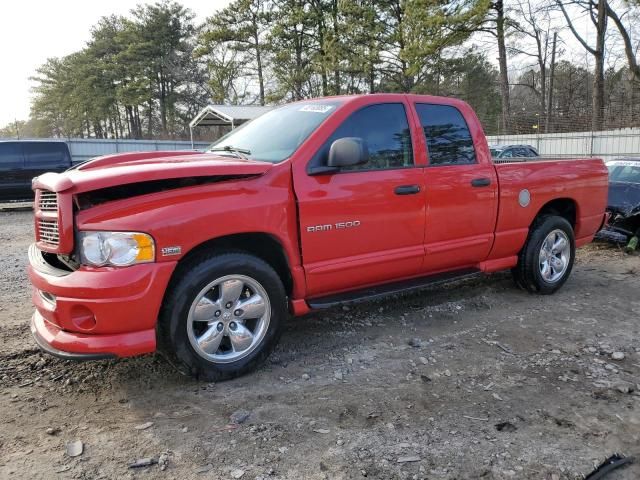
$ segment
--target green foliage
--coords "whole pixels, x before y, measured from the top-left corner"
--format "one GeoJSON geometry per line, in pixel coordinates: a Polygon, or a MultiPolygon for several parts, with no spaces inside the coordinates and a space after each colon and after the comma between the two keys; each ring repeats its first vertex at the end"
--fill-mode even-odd
{"type": "MultiPolygon", "coordinates": [[[[155,4],[139,5],[126,17],[106,16],[95,25],[85,48],[64,58],[51,58],[37,70],[31,119],[23,128],[38,135],[142,138],[147,137],[188,137],[188,123],[206,103],[254,104],[277,103],[317,96],[382,92],[412,92],[460,97],[473,105],[488,132],[496,132],[510,115],[517,130],[530,131],[532,123],[543,116],[544,93],[538,67],[523,73],[506,90],[513,100],[502,112],[499,85],[507,83],[482,53],[469,47],[469,39],[476,31],[493,34],[499,2],[488,0],[233,0],[227,8],[217,11],[200,26],[194,24],[193,13],[175,1],[163,0],[155,4]]],[[[591,73],[565,61],[558,61],[553,92],[553,112],[558,123],[561,118],[588,116],[591,73]]],[[[635,117],[640,91],[627,80],[628,76],[621,69],[607,73],[607,98],[610,103],[620,102],[620,106],[610,110],[635,117]]],[[[520,20],[506,7],[505,24],[513,31],[520,20]]],[[[514,42],[506,47],[512,56],[525,49],[514,42]]],[[[10,125],[1,131],[6,135],[16,128],[10,125]]]]}
{"type": "MultiPolygon", "coordinates": [[[[443,71],[455,63],[447,55],[447,50],[464,42],[487,14],[488,0],[433,1],[425,0],[236,0],[212,16],[200,27],[194,26],[192,13],[176,2],[165,0],[151,5],[139,5],[126,17],[103,17],[92,30],[90,40],[84,49],[67,57],[49,59],[37,72],[32,117],[47,126],[46,130],[57,136],[127,137],[131,138],[185,136],[189,121],[205,103],[252,103],[281,102],[323,95],[348,94],[381,91],[434,91],[441,83],[433,79],[443,75],[442,82],[449,82],[443,71]]],[[[463,68],[469,62],[461,62],[457,69],[463,68]]]]}
{"type": "Polygon", "coordinates": [[[52,58],[39,68],[36,77],[35,97],[32,107],[32,117],[47,123],[55,136],[129,137],[134,138],[161,136],[183,135],[189,118],[206,102],[206,93],[194,87],[192,82],[202,80],[195,71],[193,54],[195,30],[192,13],[175,2],[164,1],[151,5],[140,6],[133,10],[131,18],[113,16],[104,18],[92,29],[90,41],[83,50],[60,59],[52,58]]]}
{"type": "Polygon", "coordinates": [[[461,45],[472,33],[480,28],[487,14],[489,6],[489,0],[438,1],[434,0],[386,0],[375,3],[378,9],[378,18],[386,27],[380,38],[380,50],[383,54],[385,64],[382,69],[382,83],[385,90],[405,92],[423,89],[426,80],[432,71],[434,62],[438,62],[440,58],[446,57],[448,49],[461,45]]]}
{"type": "Polygon", "coordinates": [[[250,94],[247,90],[248,84],[254,84],[257,90],[257,101],[263,106],[265,102],[265,89],[264,66],[268,59],[268,48],[265,44],[265,37],[269,27],[271,16],[267,2],[263,0],[236,0],[215,15],[207,19],[199,36],[195,56],[200,59],[204,59],[210,77],[209,86],[215,103],[251,103],[250,94]]]}
{"type": "Polygon", "coordinates": [[[48,123],[40,120],[31,119],[27,121],[22,121],[18,120],[11,123],[0,129],[0,139],[13,139],[36,138],[52,137],[54,132],[50,132],[48,123]]]}
{"type": "Polygon", "coordinates": [[[495,67],[489,63],[483,55],[473,50],[462,50],[460,54],[450,58],[441,58],[434,62],[429,72],[422,83],[414,88],[414,93],[421,93],[459,98],[472,105],[488,133],[497,131],[501,112],[500,94],[498,86],[498,73],[495,67]]]}

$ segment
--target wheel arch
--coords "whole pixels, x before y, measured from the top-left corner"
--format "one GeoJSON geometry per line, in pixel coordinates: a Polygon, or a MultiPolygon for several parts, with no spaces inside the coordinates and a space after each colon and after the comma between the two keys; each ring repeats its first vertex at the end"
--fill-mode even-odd
{"type": "Polygon", "coordinates": [[[290,297],[293,290],[293,277],[291,271],[291,265],[284,246],[274,235],[262,232],[248,232],[221,236],[210,239],[196,245],[187,252],[179,261],[171,280],[176,276],[180,269],[180,265],[185,264],[198,255],[215,251],[236,251],[256,256],[272,267],[282,281],[286,294],[290,297]]]}
{"type": "Polygon", "coordinates": [[[559,198],[549,201],[542,206],[534,217],[530,225],[530,229],[538,218],[548,215],[557,215],[568,220],[575,232],[578,219],[578,208],[577,203],[574,199],[567,197],[559,198]]]}

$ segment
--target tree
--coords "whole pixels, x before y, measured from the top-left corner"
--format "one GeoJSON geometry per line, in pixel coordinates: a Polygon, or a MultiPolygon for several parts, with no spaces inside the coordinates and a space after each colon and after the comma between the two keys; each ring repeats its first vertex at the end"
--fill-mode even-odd
{"type": "Polygon", "coordinates": [[[632,8],[631,5],[627,11],[620,15],[613,8],[608,1],[605,1],[605,5],[607,16],[613,21],[617,28],[623,41],[625,53],[630,71],[636,81],[640,81],[640,66],[638,63],[636,56],[637,46],[634,46],[631,39],[630,30],[623,24],[623,16],[629,14],[632,8]]]}
{"type": "Polygon", "coordinates": [[[313,66],[310,54],[315,50],[313,30],[313,16],[309,14],[308,4],[307,0],[276,0],[272,26],[269,37],[273,59],[272,69],[278,86],[272,95],[272,100],[298,100],[312,96],[318,96],[320,92],[313,77],[313,66]]]}
{"type": "Polygon", "coordinates": [[[196,58],[205,58],[205,62],[208,74],[207,81],[209,88],[209,96],[215,104],[243,104],[247,98],[251,98],[248,87],[245,67],[246,61],[241,52],[235,49],[230,48],[226,43],[216,44],[208,43],[206,49],[202,48],[196,50],[196,58]]]}
{"type": "Polygon", "coordinates": [[[188,123],[206,103],[276,103],[325,95],[387,91],[430,93],[456,96],[467,100],[477,111],[488,132],[531,131],[532,124],[544,125],[545,130],[584,129],[587,117],[593,129],[624,124],[625,119],[640,119],[640,84],[638,76],[636,28],[632,18],[639,13],[637,0],[583,0],[534,2],[530,0],[355,0],[232,0],[228,7],[213,13],[200,27],[194,24],[193,13],[174,1],[162,0],[157,3],[137,6],[129,15],[103,17],[95,26],[85,47],[65,57],[48,59],[37,71],[30,122],[19,128],[45,135],[108,138],[188,138],[188,123]],[[593,73],[563,60],[563,51],[556,51],[557,33],[550,16],[557,7],[583,48],[596,60],[593,73]],[[470,43],[477,33],[488,33],[498,52],[497,70],[470,43]],[[584,13],[597,29],[595,42],[580,35],[572,22],[577,13],[584,13]],[[511,84],[507,70],[510,62],[530,59],[511,84]],[[605,59],[617,59],[616,46],[630,68],[605,67],[605,59]],[[607,19],[615,24],[622,42],[615,44],[607,36],[607,19]],[[628,72],[632,72],[637,81],[630,81],[628,72]]]}
{"type": "Polygon", "coordinates": [[[489,0],[473,0],[434,2],[430,0],[386,0],[379,3],[386,28],[382,38],[382,57],[386,64],[383,68],[387,88],[394,91],[410,92],[423,81],[429,71],[431,62],[435,59],[444,56],[447,49],[458,46],[480,27],[485,18],[489,4],[489,0]]]}
{"type": "Polygon", "coordinates": [[[37,76],[33,78],[39,83],[34,89],[36,96],[32,104],[33,117],[46,121],[51,127],[51,131],[57,136],[84,136],[85,128],[90,129],[88,114],[91,106],[81,98],[81,88],[80,83],[75,81],[81,78],[83,58],[81,53],[76,53],[60,59],[54,58],[50,59],[37,70],[37,76]]]}
{"type": "Polygon", "coordinates": [[[0,139],[7,138],[20,138],[25,135],[23,133],[26,121],[20,121],[16,120],[15,122],[12,122],[0,128],[0,139]]]}
{"type": "Polygon", "coordinates": [[[557,42],[558,32],[556,31],[553,35],[552,46],[551,63],[550,67],[548,100],[546,113],[545,124],[545,133],[549,133],[552,129],[553,115],[553,107],[554,103],[553,100],[556,60],[557,46],[557,42]]]}
{"type": "MultiPolygon", "coordinates": [[[[591,129],[592,90],[588,87],[593,81],[593,73],[583,67],[575,65],[568,61],[564,60],[557,63],[555,69],[552,95],[554,100],[553,104],[554,114],[554,132],[582,131],[591,129]]],[[[534,68],[519,77],[512,93],[514,109],[520,112],[516,119],[520,120],[515,127],[519,132],[531,132],[531,125],[540,124],[543,119],[539,114],[539,98],[527,84],[538,82],[540,77],[534,68]]]]}
{"type": "Polygon", "coordinates": [[[202,76],[202,69],[193,58],[195,31],[192,21],[193,14],[178,4],[165,1],[152,5],[139,6],[129,18],[113,16],[102,18],[91,32],[91,38],[84,49],[59,59],[50,59],[36,71],[32,117],[47,122],[55,136],[90,136],[98,138],[119,137],[141,138],[146,127],[146,136],[153,137],[158,130],[164,137],[185,134],[189,118],[203,102],[205,81],[202,76]]]}
{"type": "Polygon", "coordinates": [[[0,128],[0,138],[15,138],[19,139],[28,138],[34,138],[49,137],[53,135],[48,129],[47,123],[40,120],[30,119],[26,121],[17,120],[8,124],[4,127],[0,128]]]}
{"type": "Polygon", "coordinates": [[[343,27],[340,31],[342,48],[340,52],[344,84],[344,88],[347,93],[359,93],[366,91],[373,93],[377,91],[380,78],[380,72],[382,45],[382,40],[385,29],[385,23],[381,17],[382,13],[378,7],[379,3],[374,0],[363,0],[356,2],[341,2],[340,6],[343,19],[343,27]]]}
{"type": "Polygon", "coordinates": [[[91,31],[91,38],[87,45],[86,50],[102,77],[100,89],[92,94],[101,97],[109,134],[114,138],[120,138],[128,136],[141,137],[141,126],[130,123],[131,116],[127,115],[123,122],[123,106],[128,115],[133,109],[131,102],[124,104],[125,92],[128,87],[128,81],[127,77],[128,67],[126,63],[121,61],[122,52],[126,49],[126,36],[125,29],[126,21],[123,17],[115,16],[103,17],[91,31]]]}
{"type": "Polygon", "coordinates": [[[514,22],[514,28],[521,38],[524,38],[534,44],[533,52],[526,43],[523,47],[517,46],[513,46],[509,49],[514,53],[527,56],[533,58],[537,64],[538,68],[539,80],[537,86],[532,86],[534,93],[539,97],[539,116],[545,116],[547,97],[546,91],[547,85],[547,60],[550,53],[550,33],[551,27],[549,15],[549,11],[546,5],[532,5],[531,0],[520,0],[515,4],[514,13],[520,21],[514,22]]]}
{"type": "Polygon", "coordinates": [[[605,46],[605,37],[607,29],[607,4],[606,0],[574,0],[573,4],[586,13],[596,29],[596,40],[594,46],[589,45],[587,42],[577,31],[572,20],[567,11],[562,0],[555,0],[563,14],[569,28],[574,36],[589,54],[594,57],[595,65],[593,80],[592,121],[592,130],[601,130],[603,126],[604,110],[604,96],[605,80],[604,76],[605,46]]]}
{"type": "Polygon", "coordinates": [[[473,50],[464,49],[455,57],[444,59],[440,59],[425,79],[424,83],[416,87],[415,92],[455,97],[462,99],[469,103],[473,108],[488,132],[496,133],[500,131],[501,112],[500,93],[498,86],[498,78],[499,74],[495,67],[487,61],[486,56],[473,50]],[[477,86],[482,85],[482,90],[477,86]]]}
{"type": "Polygon", "coordinates": [[[255,71],[258,87],[258,100],[261,106],[265,104],[265,90],[264,67],[266,48],[264,44],[271,17],[267,0],[236,0],[227,7],[206,20],[203,34],[199,38],[200,43],[204,45],[223,45],[231,51],[227,53],[237,58],[242,57],[246,65],[246,69],[255,71]],[[238,55],[233,55],[234,51],[238,55]]]}
{"type": "Polygon", "coordinates": [[[496,14],[496,37],[498,46],[499,58],[500,80],[500,86],[502,106],[502,128],[504,132],[507,132],[510,126],[510,109],[509,86],[507,60],[505,41],[505,26],[504,5],[502,0],[498,0],[492,4],[496,14]]]}
{"type": "MultiPolygon", "coordinates": [[[[193,59],[193,49],[192,38],[195,31],[192,21],[194,17],[193,13],[176,2],[165,1],[151,5],[140,5],[133,12],[134,19],[129,25],[130,44],[124,53],[140,75],[136,75],[137,85],[142,88],[151,87],[159,107],[162,134],[167,135],[170,127],[175,127],[176,107],[179,97],[179,89],[187,80],[184,75],[184,69],[193,59]],[[151,85],[144,85],[147,79],[151,85]]],[[[149,119],[152,120],[153,101],[148,101],[149,119]]],[[[149,134],[153,130],[149,124],[149,134]]]]}
{"type": "Polygon", "coordinates": [[[510,117],[511,113],[510,103],[510,91],[506,42],[507,29],[510,27],[512,22],[506,16],[504,0],[494,0],[489,3],[486,16],[484,20],[475,30],[475,32],[482,32],[490,35],[495,39],[498,51],[499,81],[501,101],[501,131],[505,133],[509,132],[511,125],[510,117]]]}

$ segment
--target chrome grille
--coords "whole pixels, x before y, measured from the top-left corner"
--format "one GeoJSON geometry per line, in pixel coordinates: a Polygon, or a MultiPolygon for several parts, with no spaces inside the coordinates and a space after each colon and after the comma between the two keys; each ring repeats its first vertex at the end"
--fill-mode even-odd
{"type": "Polygon", "coordinates": [[[38,206],[41,211],[55,212],[58,210],[58,206],[57,193],[48,191],[42,189],[40,192],[38,206]]]}
{"type": "Polygon", "coordinates": [[[38,219],[38,228],[40,241],[44,243],[48,244],[52,246],[58,246],[59,242],[59,231],[58,224],[57,220],[52,220],[38,219]]]}

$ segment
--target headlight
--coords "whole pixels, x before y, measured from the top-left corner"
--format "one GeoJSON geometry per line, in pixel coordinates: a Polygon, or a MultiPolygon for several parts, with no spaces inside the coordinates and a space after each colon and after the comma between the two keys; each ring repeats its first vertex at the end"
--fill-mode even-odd
{"type": "Polygon", "coordinates": [[[93,232],[79,232],[79,251],[82,264],[94,266],[127,266],[139,263],[153,262],[155,258],[155,250],[153,238],[145,233],[129,232],[115,232],[93,231],[93,232]]]}

